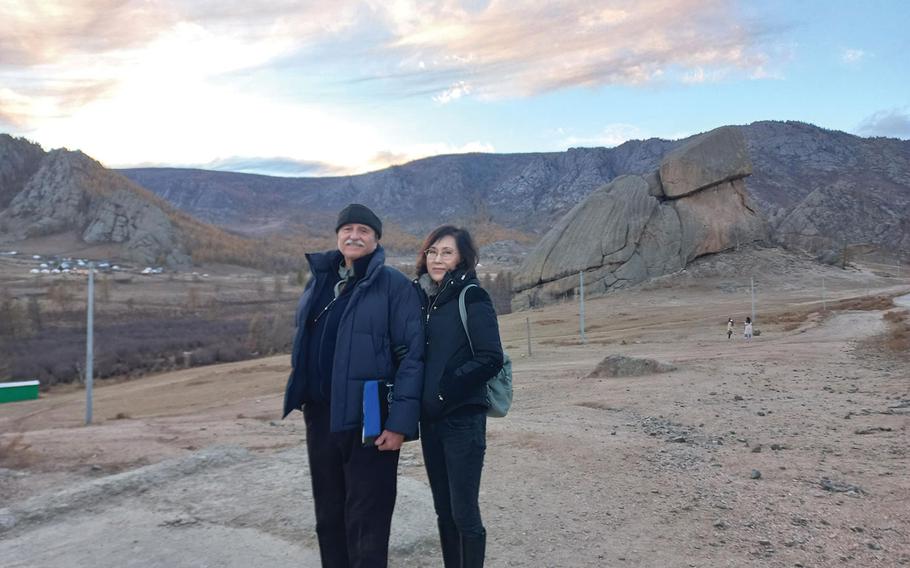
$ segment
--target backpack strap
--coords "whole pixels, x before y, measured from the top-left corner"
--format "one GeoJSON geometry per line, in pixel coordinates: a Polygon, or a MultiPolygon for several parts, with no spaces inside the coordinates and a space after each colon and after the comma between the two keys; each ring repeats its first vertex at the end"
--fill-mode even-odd
{"type": "Polygon", "coordinates": [[[465,302],[465,296],[468,289],[469,288],[478,286],[475,284],[469,284],[463,288],[459,295],[459,311],[462,324],[473,355],[474,353],[473,344],[468,330],[467,319],[467,314],[465,302]]]}

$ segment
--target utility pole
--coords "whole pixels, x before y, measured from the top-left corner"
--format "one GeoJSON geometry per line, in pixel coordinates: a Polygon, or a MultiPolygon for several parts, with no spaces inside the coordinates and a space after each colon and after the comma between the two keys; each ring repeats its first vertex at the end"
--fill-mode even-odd
{"type": "Polygon", "coordinates": [[[826,293],[825,280],[823,275],[822,278],[822,295],[823,307],[823,311],[827,311],[826,302],[826,293]]]}
{"type": "Polygon", "coordinates": [[[754,326],[755,324],[755,300],[754,281],[754,277],[750,277],[751,299],[751,320],[754,326]]]}
{"type": "Polygon", "coordinates": [[[85,424],[88,425],[92,423],[93,411],[93,319],[94,297],[94,263],[90,262],[88,268],[87,315],[86,361],[85,377],[86,393],[86,411],[85,424]]]}
{"type": "Polygon", "coordinates": [[[582,270],[580,274],[580,334],[582,343],[586,343],[585,330],[585,318],[584,295],[584,273],[582,270]]]}
{"type": "Polygon", "coordinates": [[[530,326],[529,317],[526,317],[526,329],[527,343],[527,347],[528,357],[531,357],[532,353],[531,344],[530,330],[530,326]]]}

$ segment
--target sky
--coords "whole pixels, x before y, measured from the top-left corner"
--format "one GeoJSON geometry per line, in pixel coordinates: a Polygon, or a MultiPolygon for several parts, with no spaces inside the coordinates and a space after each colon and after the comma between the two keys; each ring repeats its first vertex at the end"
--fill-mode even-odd
{"type": "Polygon", "coordinates": [[[185,166],[290,176],[346,175],[370,171],[431,155],[468,152],[561,152],[571,147],[614,146],[631,139],[680,138],[727,124],[746,124],[760,120],[797,120],[865,136],[910,137],[910,1],[771,0],[753,1],[713,0],[441,0],[0,0],[0,132],[25,137],[47,148],[79,149],[110,167],[185,166]]]}

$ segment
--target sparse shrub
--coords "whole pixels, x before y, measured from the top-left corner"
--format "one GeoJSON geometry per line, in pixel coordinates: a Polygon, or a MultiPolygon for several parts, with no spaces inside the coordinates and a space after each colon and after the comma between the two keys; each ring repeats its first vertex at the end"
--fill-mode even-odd
{"type": "Polygon", "coordinates": [[[66,280],[57,280],[50,285],[48,289],[48,299],[55,304],[60,311],[66,311],[72,304],[75,298],[74,293],[66,280]]]}
{"type": "Polygon", "coordinates": [[[905,356],[910,355],[910,313],[904,310],[899,311],[891,311],[884,314],[883,319],[889,323],[889,330],[884,340],[884,344],[887,349],[905,356]]]}
{"type": "Polygon", "coordinates": [[[27,307],[29,323],[32,329],[33,333],[40,333],[43,328],[43,322],[40,305],[36,296],[29,296],[27,307]]]}
{"type": "Polygon", "coordinates": [[[23,441],[24,435],[20,433],[10,434],[0,437],[0,466],[11,469],[24,469],[34,464],[37,460],[37,456],[30,450],[31,445],[23,441]]]}
{"type": "Polygon", "coordinates": [[[13,298],[5,288],[0,293],[0,336],[13,337],[20,337],[27,334],[28,329],[25,310],[16,299],[13,298]]]}

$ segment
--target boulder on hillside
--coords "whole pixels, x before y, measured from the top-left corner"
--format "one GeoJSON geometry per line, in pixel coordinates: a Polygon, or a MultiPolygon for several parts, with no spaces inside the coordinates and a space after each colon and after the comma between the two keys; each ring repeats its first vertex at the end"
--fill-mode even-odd
{"type": "Polygon", "coordinates": [[[526,259],[515,275],[513,309],[520,309],[560,299],[575,293],[580,286],[579,273],[584,273],[586,293],[596,295],[680,270],[695,258],[733,248],[739,245],[768,239],[768,225],[751,203],[743,179],[749,170],[748,160],[742,161],[745,150],[742,136],[725,127],[698,137],[663,161],[669,172],[676,176],[676,188],[668,192],[663,184],[663,169],[649,174],[622,176],[595,191],[563,217],[544,237],[526,259]],[[715,156],[701,169],[697,160],[712,148],[731,161],[725,171],[721,158],[715,156]],[[682,197],[670,195],[682,192],[682,186],[696,189],[683,192],[682,197]]]}
{"type": "Polygon", "coordinates": [[[676,370],[675,366],[657,361],[653,359],[643,358],[637,358],[614,354],[606,357],[602,360],[588,376],[588,378],[610,378],[643,376],[647,375],[670,372],[676,370]]]}
{"type": "Polygon", "coordinates": [[[695,138],[683,146],[671,151],[662,161],[658,171],[665,196],[672,198],[681,197],[709,187],[752,175],[752,166],[743,135],[738,127],[729,126],[716,129],[695,138]]]}

